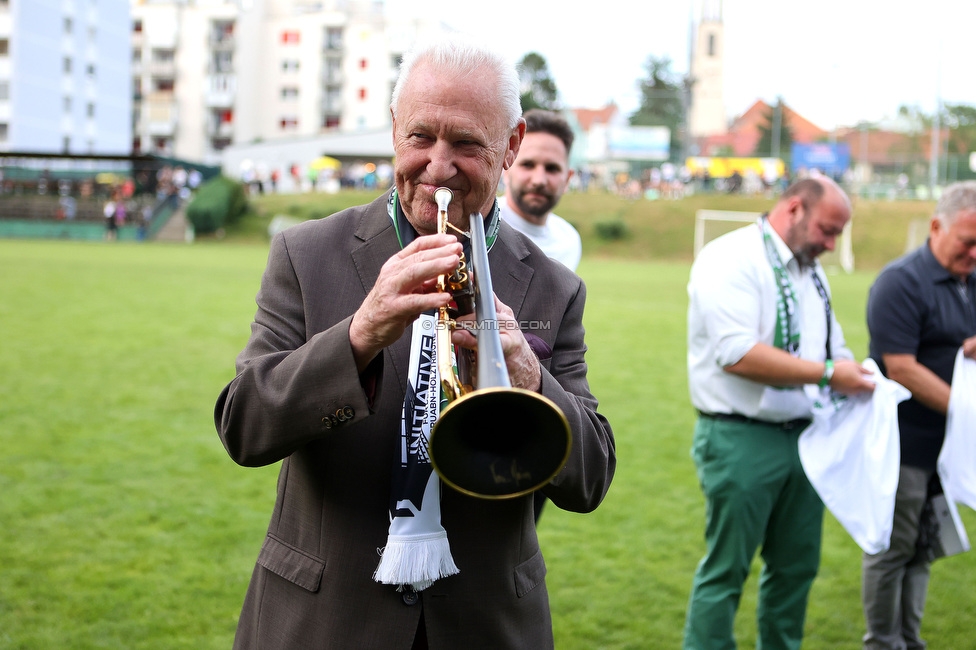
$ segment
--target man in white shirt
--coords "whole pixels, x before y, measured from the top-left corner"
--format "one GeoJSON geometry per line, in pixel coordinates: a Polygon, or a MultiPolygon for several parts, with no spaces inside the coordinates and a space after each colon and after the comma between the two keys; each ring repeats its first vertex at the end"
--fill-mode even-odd
{"type": "Polygon", "coordinates": [[[733,625],[744,582],[758,548],[765,564],[760,579],[757,616],[759,644],[765,649],[798,649],[801,643],[809,590],[819,567],[823,504],[804,474],[798,456],[797,439],[812,417],[812,403],[803,386],[809,385],[850,395],[873,390],[867,371],[854,360],[831,308],[825,275],[816,257],[833,246],[851,215],[851,203],[841,188],[825,176],[801,180],[789,187],[770,212],[755,223],[714,240],[703,248],[693,265],[688,286],[688,367],[691,401],[699,413],[692,453],[706,501],[706,553],[696,572],[685,625],[684,650],[734,647],[733,625]]]}
{"type": "Polygon", "coordinates": [[[515,163],[504,173],[505,195],[501,207],[501,217],[516,229],[525,234],[549,256],[575,271],[581,259],[581,237],[569,222],[551,212],[567,189],[573,171],[569,165],[569,156],[574,137],[573,131],[565,119],[555,112],[533,109],[525,112],[526,132],[515,163]]]}

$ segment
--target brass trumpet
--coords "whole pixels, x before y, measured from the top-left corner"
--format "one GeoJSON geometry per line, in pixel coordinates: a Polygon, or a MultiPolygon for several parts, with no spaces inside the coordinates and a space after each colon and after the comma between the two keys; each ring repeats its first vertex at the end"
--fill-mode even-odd
{"type": "Polygon", "coordinates": [[[445,233],[450,229],[470,239],[471,263],[463,257],[454,274],[438,277],[438,289],[453,294],[457,311],[442,307],[439,313],[436,334],[437,359],[443,392],[448,401],[429,436],[429,455],[434,469],[445,483],[464,494],[487,499],[513,498],[535,491],[551,481],[564,466],[571,450],[572,437],[566,415],[551,400],[535,392],[512,387],[502,349],[491,281],[483,217],[480,213],[470,213],[470,231],[466,234],[448,223],[447,211],[454,194],[448,188],[440,188],[433,194],[438,206],[438,232],[445,233]],[[453,368],[451,334],[458,324],[451,316],[474,313],[476,318],[477,352],[461,349],[458,355],[458,371],[453,368]]]}

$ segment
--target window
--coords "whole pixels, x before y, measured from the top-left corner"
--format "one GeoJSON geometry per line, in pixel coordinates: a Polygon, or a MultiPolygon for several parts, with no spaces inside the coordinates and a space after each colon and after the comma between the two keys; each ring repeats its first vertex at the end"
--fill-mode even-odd
{"type": "Polygon", "coordinates": [[[133,32],[141,33],[143,30],[143,24],[141,19],[136,19],[138,20],[133,21],[133,32]]]}
{"type": "Polygon", "coordinates": [[[342,48],[343,33],[341,28],[333,27],[326,27],[325,44],[325,48],[328,49],[338,50],[342,48]]]}
{"type": "Polygon", "coordinates": [[[286,59],[282,61],[282,72],[297,72],[300,68],[300,60],[286,59]]]}
{"type": "Polygon", "coordinates": [[[133,55],[132,57],[134,62],[140,62],[142,58],[142,50],[138,48],[134,48],[136,49],[133,49],[133,55]]]}
{"type": "Polygon", "coordinates": [[[69,57],[63,57],[63,72],[66,74],[70,74],[72,70],[72,59],[69,57]]]}
{"type": "Polygon", "coordinates": [[[233,52],[229,51],[216,51],[213,60],[214,71],[220,73],[233,72],[233,52]]]}
{"type": "Polygon", "coordinates": [[[292,101],[297,100],[299,95],[299,89],[296,87],[281,87],[281,100],[292,101]]]}
{"type": "Polygon", "coordinates": [[[63,109],[64,113],[70,113],[72,109],[72,98],[69,96],[65,96],[63,99],[63,109]]]}
{"type": "Polygon", "coordinates": [[[64,34],[72,34],[73,23],[71,17],[64,17],[63,22],[64,34]]]}
{"type": "Polygon", "coordinates": [[[90,102],[87,104],[86,111],[87,117],[92,118],[95,116],[95,107],[94,103],[90,102]]]}
{"type": "Polygon", "coordinates": [[[715,56],[716,42],[715,35],[716,34],[712,33],[708,35],[708,56],[715,56]]]}
{"type": "Polygon", "coordinates": [[[296,30],[289,30],[282,32],[281,41],[284,44],[298,44],[300,41],[300,32],[296,30]]]}
{"type": "Polygon", "coordinates": [[[5,81],[0,81],[0,101],[7,100],[9,99],[9,82],[5,81]]]}
{"type": "Polygon", "coordinates": [[[298,118],[294,116],[286,116],[281,118],[279,123],[281,130],[292,130],[297,129],[298,125],[298,118]]]}
{"type": "Polygon", "coordinates": [[[367,59],[363,58],[359,60],[359,65],[360,69],[364,70],[368,68],[368,63],[367,59]]]}
{"type": "Polygon", "coordinates": [[[63,136],[62,143],[62,151],[67,154],[70,150],[71,144],[71,136],[63,136]]]}
{"type": "Polygon", "coordinates": [[[0,38],[0,56],[7,56],[9,53],[9,39],[5,38],[0,38]]]}
{"type": "Polygon", "coordinates": [[[367,92],[366,88],[360,88],[358,92],[360,101],[361,100],[365,100],[367,96],[367,92]]]}
{"type": "Polygon", "coordinates": [[[94,64],[88,64],[86,68],[86,74],[90,77],[94,78],[96,74],[96,69],[94,64]]]}
{"type": "Polygon", "coordinates": [[[152,61],[160,63],[166,63],[174,61],[175,57],[175,53],[173,49],[154,48],[152,51],[152,61]]]}
{"type": "Polygon", "coordinates": [[[8,139],[8,133],[9,127],[7,123],[0,123],[0,142],[6,142],[8,139]]]}

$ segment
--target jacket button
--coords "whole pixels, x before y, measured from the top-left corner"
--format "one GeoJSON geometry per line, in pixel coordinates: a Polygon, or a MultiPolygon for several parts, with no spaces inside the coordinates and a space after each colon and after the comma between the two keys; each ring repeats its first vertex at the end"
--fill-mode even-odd
{"type": "Polygon", "coordinates": [[[419,600],[419,594],[414,591],[407,591],[402,594],[402,599],[405,604],[409,606],[415,605],[419,600]]]}

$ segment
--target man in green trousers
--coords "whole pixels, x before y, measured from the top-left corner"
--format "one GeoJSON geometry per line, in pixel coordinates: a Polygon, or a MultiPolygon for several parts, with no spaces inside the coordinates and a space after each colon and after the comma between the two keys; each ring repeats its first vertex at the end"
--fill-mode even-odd
{"type": "Polygon", "coordinates": [[[696,572],[685,624],[684,650],[723,650],[736,648],[733,629],[742,589],[758,548],[764,564],[760,579],[757,616],[759,645],[763,650],[800,649],[809,591],[819,567],[823,504],[803,472],[797,449],[797,438],[811,421],[813,398],[831,391],[850,395],[872,390],[875,384],[846,347],[843,334],[832,310],[826,277],[817,257],[833,246],[851,216],[851,204],[843,190],[827,177],[810,177],[790,185],[770,211],[750,225],[718,238],[702,248],[692,268],[689,282],[688,367],[691,400],[699,415],[691,448],[706,503],[705,523],[706,553],[696,572]]]}

